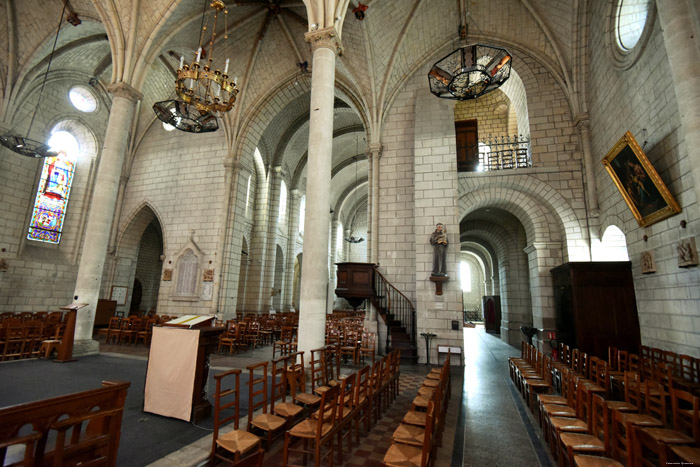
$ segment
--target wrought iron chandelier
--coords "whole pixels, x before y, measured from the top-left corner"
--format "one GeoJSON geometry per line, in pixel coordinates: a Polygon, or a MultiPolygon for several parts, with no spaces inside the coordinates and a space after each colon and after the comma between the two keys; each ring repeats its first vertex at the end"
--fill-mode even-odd
{"type": "MultiPolygon", "coordinates": [[[[204,7],[199,45],[193,61],[189,66],[181,55],[175,87],[178,99],[158,102],[153,107],[159,119],[182,131],[198,133],[216,131],[219,127],[215,119],[233,108],[238,93],[237,78],[230,79],[228,72],[230,59],[226,59],[223,72],[219,66],[214,66],[214,54],[217,26],[221,11],[226,17],[228,12],[223,1],[213,0],[209,5],[213,12],[213,26],[209,43],[202,47],[203,34],[209,28],[205,22],[207,0],[204,0],[204,7]],[[204,64],[199,63],[205,58],[204,64]]],[[[224,18],[224,39],[228,39],[228,21],[224,18]]]]}
{"type": "Polygon", "coordinates": [[[42,96],[55,51],[64,16],[68,1],[65,1],[62,9],[56,34],[51,53],[50,53],[46,71],[44,76],[36,106],[31,118],[26,137],[9,133],[4,135],[0,135],[0,144],[1,144],[14,152],[27,157],[37,158],[54,157],[58,156],[58,151],[51,149],[47,144],[30,139],[29,136],[39,106],[42,101],[42,96]]]}
{"type": "Polygon", "coordinates": [[[430,92],[441,98],[460,100],[468,100],[477,98],[500,87],[510,76],[512,57],[505,48],[477,43],[460,47],[434,64],[428,75],[430,92]]]}

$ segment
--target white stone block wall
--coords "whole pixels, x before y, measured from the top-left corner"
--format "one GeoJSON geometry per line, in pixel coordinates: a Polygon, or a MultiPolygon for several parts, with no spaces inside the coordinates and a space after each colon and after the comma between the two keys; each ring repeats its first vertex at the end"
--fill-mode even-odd
{"type": "MultiPolygon", "coordinates": [[[[41,141],[48,141],[51,129],[58,123],[66,120],[79,122],[91,133],[88,139],[81,142],[92,155],[79,158],[75,170],[60,245],[52,245],[26,239],[44,159],[33,159],[22,156],[0,146],[0,202],[2,209],[0,220],[0,257],[8,262],[8,270],[0,274],[0,307],[2,311],[14,312],[54,310],[71,303],[82,242],[86,211],[92,191],[92,185],[102,145],[101,141],[105,131],[109,109],[104,103],[106,96],[98,96],[101,102],[96,111],[87,115],[75,109],[68,100],[68,91],[75,82],[71,80],[57,79],[48,82],[29,137],[41,141]]],[[[3,124],[3,128],[25,136],[36,105],[37,93],[31,93],[26,100],[26,104],[12,118],[12,122],[3,124]]]]}
{"type": "MultiPolygon", "coordinates": [[[[596,21],[591,22],[590,73],[589,92],[593,160],[600,161],[626,131],[630,131],[641,146],[645,141],[644,150],[650,161],[683,210],[680,214],[644,228],[638,225],[612,181],[601,165],[596,165],[596,180],[601,212],[600,236],[608,225],[614,224],[625,233],[632,267],[643,344],[700,357],[700,268],[679,268],[676,247],[680,238],[694,237],[700,244],[700,207],[695,197],[694,186],[677,104],[684,97],[674,95],[672,78],[658,18],[650,38],[635,65],[625,70],[616,69],[604,50],[613,36],[606,34],[604,23],[596,21]],[[643,251],[654,251],[657,269],[655,274],[642,275],[640,267],[640,256],[643,251]],[[681,219],[688,222],[686,229],[680,227],[681,219]]],[[[600,0],[593,3],[592,19],[608,11],[608,3],[600,0]]]]}

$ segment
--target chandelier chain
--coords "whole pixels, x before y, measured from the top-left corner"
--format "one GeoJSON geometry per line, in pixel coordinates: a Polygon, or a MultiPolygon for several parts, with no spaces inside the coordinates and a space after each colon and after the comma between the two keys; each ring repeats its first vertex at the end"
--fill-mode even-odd
{"type": "Polygon", "coordinates": [[[27,132],[27,137],[29,137],[38,109],[46,82],[51,65],[54,53],[56,49],[57,43],[63,20],[66,8],[69,2],[66,0],[64,3],[58,25],[57,31],[55,36],[53,45],[42,84],[39,94],[37,104],[34,110],[27,132]]]}

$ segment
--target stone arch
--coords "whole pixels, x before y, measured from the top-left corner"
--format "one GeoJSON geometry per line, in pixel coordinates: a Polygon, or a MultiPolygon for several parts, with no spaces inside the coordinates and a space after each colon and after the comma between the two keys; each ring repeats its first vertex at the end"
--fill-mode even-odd
{"type": "Polygon", "coordinates": [[[499,204],[518,217],[526,228],[529,243],[536,241],[562,241],[569,261],[590,260],[590,251],[584,246],[589,242],[585,234],[586,230],[567,200],[555,189],[533,176],[517,177],[505,175],[489,176],[460,178],[460,206],[461,218],[476,209],[487,206],[491,203],[499,204]]]}
{"type": "Polygon", "coordinates": [[[131,240],[128,233],[133,228],[139,229],[142,224],[141,234],[151,220],[149,213],[158,220],[161,227],[163,240],[163,250],[167,252],[167,236],[164,227],[163,217],[155,206],[149,200],[144,200],[137,205],[121,224],[122,226],[119,230],[116,245],[116,252],[122,248],[126,248],[131,240]]]}

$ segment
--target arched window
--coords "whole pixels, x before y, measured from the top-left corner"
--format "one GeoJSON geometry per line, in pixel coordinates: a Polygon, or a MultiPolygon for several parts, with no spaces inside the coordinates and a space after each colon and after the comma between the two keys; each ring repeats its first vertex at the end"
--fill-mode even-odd
{"type": "Polygon", "coordinates": [[[60,129],[57,124],[47,144],[52,148],[59,151],[58,156],[45,159],[35,201],[27,238],[32,240],[56,244],[60,242],[65,215],[77,160],[80,153],[80,146],[77,139],[71,132],[60,129]]]}
{"type": "Polygon", "coordinates": [[[252,175],[248,176],[246,192],[245,211],[245,216],[249,218],[249,205],[250,197],[251,181],[252,175]]]}
{"type": "Polygon", "coordinates": [[[300,202],[299,213],[299,220],[298,218],[299,226],[299,233],[303,235],[304,231],[305,209],[305,196],[304,194],[301,198],[300,202]]]}
{"type": "Polygon", "coordinates": [[[339,222],[338,224],[335,249],[336,247],[336,254],[339,255],[341,254],[343,250],[344,232],[343,225],[339,222]]]}
{"type": "Polygon", "coordinates": [[[633,49],[637,44],[640,39],[646,23],[649,11],[649,0],[618,0],[616,16],[616,35],[619,47],[626,51],[633,49]]]}
{"type": "Polygon", "coordinates": [[[623,232],[619,228],[614,225],[610,225],[606,229],[599,243],[594,242],[592,251],[593,261],[629,261],[629,258],[625,236],[623,232]]]}
{"type": "Polygon", "coordinates": [[[467,262],[463,261],[460,264],[460,278],[461,288],[463,292],[471,292],[472,288],[471,267],[467,262]]]}
{"type": "Polygon", "coordinates": [[[286,222],[287,193],[287,188],[285,182],[281,180],[280,191],[279,203],[278,214],[278,224],[282,224],[286,222]]]}

